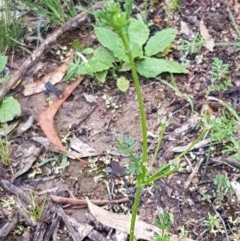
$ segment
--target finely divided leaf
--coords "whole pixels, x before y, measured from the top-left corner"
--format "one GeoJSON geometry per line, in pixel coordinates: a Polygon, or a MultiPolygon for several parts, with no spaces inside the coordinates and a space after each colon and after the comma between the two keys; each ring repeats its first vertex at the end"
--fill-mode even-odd
{"type": "Polygon", "coordinates": [[[117,36],[117,34],[110,30],[105,28],[99,27],[95,27],[94,31],[100,43],[105,47],[111,51],[112,51],[113,55],[120,60],[127,62],[128,60],[124,50],[124,46],[121,39],[117,36]]]}
{"type": "Polygon", "coordinates": [[[138,73],[145,77],[149,78],[150,77],[155,77],[159,75],[164,72],[175,73],[179,74],[183,73],[187,73],[187,70],[177,62],[163,59],[153,58],[146,58],[137,63],[137,69],[138,73]]]}
{"type": "Polygon", "coordinates": [[[152,56],[164,51],[172,42],[174,39],[178,31],[172,28],[168,28],[158,32],[153,36],[151,37],[147,43],[145,48],[145,52],[146,56],[152,56]]]}
{"type": "Polygon", "coordinates": [[[21,113],[21,109],[20,105],[18,101],[12,97],[6,97],[0,104],[0,123],[4,123],[13,120],[17,115],[18,117],[21,113]]]}

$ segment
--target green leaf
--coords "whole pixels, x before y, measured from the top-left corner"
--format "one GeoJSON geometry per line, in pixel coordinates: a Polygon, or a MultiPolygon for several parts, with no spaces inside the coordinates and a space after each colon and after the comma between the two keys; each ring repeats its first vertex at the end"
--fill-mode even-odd
{"type": "Polygon", "coordinates": [[[132,57],[135,58],[137,57],[141,59],[143,58],[143,51],[141,47],[136,43],[135,42],[131,42],[130,44],[131,54],[132,52],[132,57]]]}
{"type": "Polygon", "coordinates": [[[111,51],[112,51],[113,55],[120,60],[126,62],[128,62],[128,59],[125,53],[124,46],[122,41],[118,36],[117,34],[110,30],[102,27],[95,27],[94,31],[100,43],[105,47],[111,51]]]}
{"type": "Polygon", "coordinates": [[[85,75],[89,73],[87,71],[84,63],[83,63],[79,64],[79,65],[76,72],[77,75],[85,75]]]}
{"type": "Polygon", "coordinates": [[[178,171],[178,166],[171,167],[170,164],[162,164],[164,165],[160,166],[158,170],[145,180],[144,185],[148,185],[153,183],[153,182],[164,178],[178,171]]]}
{"type": "Polygon", "coordinates": [[[129,63],[123,63],[120,69],[119,70],[120,72],[124,72],[132,70],[131,69],[131,67],[129,63]]]}
{"type": "Polygon", "coordinates": [[[102,71],[107,70],[113,66],[113,62],[115,61],[115,58],[114,58],[109,50],[103,47],[100,47],[95,50],[92,58],[90,59],[89,60],[87,65],[88,65],[93,73],[101,72],[102,71]]]}
{"type": "Polygon", "coordinates": [[[104,83],[105,83],[108,72],[107,70],[104,71],[96,73],[96,77],[99,82],[104,83]]]}
{"type": "Polygon", "coordinates": [[[153,58],[145,58],[137,63],[137,69],[138,73],[145,77],[149,78],[150,77],[155,77],[159,75],[164,72],[175,73],[179,74],[183,73],[187,73],[187,70],[177,62],[163,59],[153,58]]]}
{"type": "Polygon", "coordinates": [[[80,52],[85,55],[92,54],[94,53],[94,49],[89,47],[84,49],[80,52]]]}
{"type": "Polygon", "coordinates": [[[117,85],[118,89],[122,91],[122,92],[126,92],[128,90],[129,86],[129,80],[128,80],[124,77],[122,76],[118,78],[117,81],[117,85]]]}
{"type": "Polygon", "coordinates": [[[158,32],[153,36],[151,37],[147,43],[145,48],[145,52],[146,56],[150,56],[148,57],[155,55],[160,52],[163,52],[172,42],[176,36],[177,32],[178,31],[172,28],[168,28],[158,32]]]}
{"type": "Polygon", "coordinates": [[[75,51],[79,51],[81,48],[81,44],[79,40],[78,39],[74,39],[72,45],[75,51]]]}
{"type": "Polygon", "coordinates": [[[143,54],[142,47],[146,42],[149,36],[149,30],[148,28],[143,21],[132,18],[130,20],[130,24],[128,29],[129,41],[129,42],[133,44],[131,46],[133,58],[138,57],[142,58],[143,54]]]}
{"type": "Polygon", "coordinates": [[[18,101],[12,97],[7,97],[3,99],[3,100],[0,104],[0,123],[4,123],[13,120],[17,115],[18,117],[21,113],[21,109],[20,105],[18,101]]]}
{"type": "Polygon", "coordinates": [[[7,63],[8,57],[6,56],[0,56],[0,73],[3,71],[7,63]]]}

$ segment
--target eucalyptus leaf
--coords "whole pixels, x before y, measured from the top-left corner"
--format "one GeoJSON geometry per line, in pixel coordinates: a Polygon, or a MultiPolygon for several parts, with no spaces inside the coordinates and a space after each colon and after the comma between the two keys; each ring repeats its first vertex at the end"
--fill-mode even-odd
{"type": "Polygon", "coordinates": [[[126,55],[124,50],[124,46],[122,41],[118,36],[117,34],[110,30],[102,27],[95,27],[94,30],[97,37],[100,43],[105,47],[111,51],[112,51],[113,55],[120,60],[126,62],[128,62],[128,59],[126,55]]]}
{"type": "Polygon", "coordinates": [[[177,33],[177,30],[172,28],[167,28],[169,29],[165,29],[158,32],[153,36],[150,38],[146,45],[145,50],[145,55],[150,57],[164,51],[172,42],[175,38],[177,33]]]}
{"type": "Polygon", "coordinates": [[[7,97],[3,99],[3,100],[0,104],[0,123],[4,123],[10,121],[12,121],[15,117],[20,115],[21,113],[21,107],[18,101],[12,97],[7,97]]]}
{"type": "Polygon", "coordinates": [[[118,78],[117,81],[117,85],[118,89],[122,91],[122,92],[126,92],[129,88],[129,80],[122,76],[118,78]]]}
{"type": "Polygon", "coordinates": [[[153,78],[165,72],[179,74],[183,73],[187,73],[187,71],[183,66],[178,63],[174,61],[162,59],[154,58],[145,58],[137,63],[137,70],[139,74],[143,76],[148,78],[152,77],[153,78]]]}

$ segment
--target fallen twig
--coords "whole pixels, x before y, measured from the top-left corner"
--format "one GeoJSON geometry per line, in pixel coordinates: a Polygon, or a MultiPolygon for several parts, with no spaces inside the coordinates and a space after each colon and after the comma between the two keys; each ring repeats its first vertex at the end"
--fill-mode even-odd
{"type": "MultiPolygon", "coordinates": [[[[53,195],[51,193],[50,197],[54,202],[64,204],[79,205],[83,207],[87,207],[87,201],[83,199],[69,198],[53,195]]],[[[114,204],[125,203],[129,201],[130,200],[126,197],[121,199],[115,200],[91,200],[91,202],[97,205],[103,205],[114,204]]]]}
{"type": "Polygon", "coordinates": [[[24,191],[10,182],[10,181],[3,179],[1,180],[0,181],[0,186],[2,186],[2,188],[18,197],[21,201],[22,202],[23,202],[27,205],[31,205],[32,203],[32,201],[30,197],[27,192],[24,191]]]}

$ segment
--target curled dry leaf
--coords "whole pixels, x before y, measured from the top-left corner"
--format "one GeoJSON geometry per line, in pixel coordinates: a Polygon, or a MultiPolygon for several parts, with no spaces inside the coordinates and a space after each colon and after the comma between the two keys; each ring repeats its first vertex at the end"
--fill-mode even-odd
{"type": "Polygon", "coordinates": [[[66,152],[65,148],[62,144],[54,127],[54,117],[57,112],[61,106],[64,102],[71,94],[84,78],[85,77],[81,77],[80,79],[73,83],[68,87],[66,89],[64,92],[63,97],[62,99],[56,99],[48,108],[48,109],[44,111],[40,114],[38,122],[45,135],[47,136],[51,143],[55,145],[60,151],[66,152]]]}
{"type": "Polygon", "coordinates": [[[207,28],[202,20],[201,22],[200,20],[200,26],[199,24],[200,32],[201,36],[202,36],[205,41],[205,42],[204,46],[210,51],[212,52],[214,48],[215,44],[214,40],[210,35],[207,28]]]}
{"type": "MultiPolygon", "coordinates": [[[[125,233],[129,233],[129,229],[131,220],[131,216],[127,215],[112,213],[101,208],[95,205],[88,199],[87,198],[88,207],[92,215],[100,222],[105,225],[125,233]]],[[[153,225],[147,223],[139,219],[137,219],[135,229],[135,236],[137,240],[142,239],[146,240],[153,241],[155,240],[154,233],[161,233],[161,230],[157,227],[153,225]]],[[[171,235],[171,241],[194,241],[194,240],[187,238],[179,238],[175,235],[171,235]]]]}
{"type": "Polygon", "coordinates": [[[78,138],[77,138],[74,134],[72,138],[70,138],[70,147],[74,150],[79,153],[79,158],[81,158],[85,157],[94,156],[98,155],[98,154],[95,150],[85,143],[84,143],[78,138]]]}

